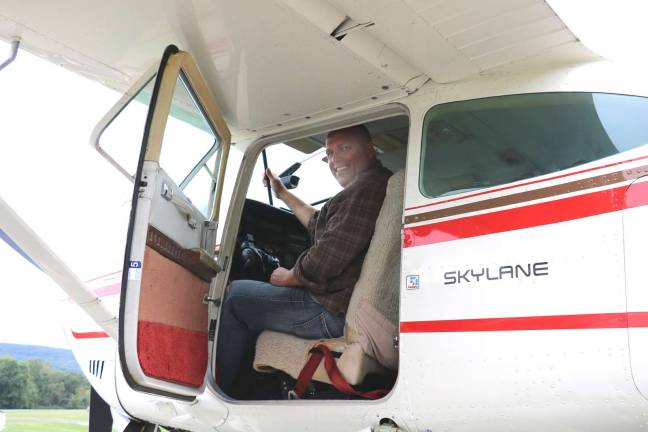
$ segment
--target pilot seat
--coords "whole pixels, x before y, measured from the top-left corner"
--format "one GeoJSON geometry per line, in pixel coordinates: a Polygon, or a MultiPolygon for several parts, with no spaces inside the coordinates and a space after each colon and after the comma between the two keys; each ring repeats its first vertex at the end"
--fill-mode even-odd
{"type": "MultiPolygon", "coordinates": [[[[398,366],[398,352],[397,348],[401,243],[401,225],[403,209],[404,171],[400,170],[389,178],[386,195],[376,222],[376,227],[347,311],[345,329],[343,337],[332,339],[308,340],[292,335],[267,330],[262,332],[257,339],[254,367],[258,372],[271,372],[282,371],[298,381],[296,387],[300,386],[300,374],[305,375],[305,369],[317,367],[312,376],[313,380],[333,385],[337,390],[348,393],[355,390],[348,386],[341,386],[335,378],[331,379],[327,370],[325,357],[318,365],[311,360],[310,367],[305,367],[313,355],[327,350],[316,347],[323,345],[330,350],[340,373],[348,384],[355,385],[361,384],[369,374],[394,376],[398,366]]],[[[385,392],[365,394],[356,391],[357,396],[371,398],[382,396],[385,392]]],[[[302,388],[290,393],[294,397],[301,397],[302,388]]],[[[302,376],[302,380],[310,381],[310,377],[302,376]]]]}

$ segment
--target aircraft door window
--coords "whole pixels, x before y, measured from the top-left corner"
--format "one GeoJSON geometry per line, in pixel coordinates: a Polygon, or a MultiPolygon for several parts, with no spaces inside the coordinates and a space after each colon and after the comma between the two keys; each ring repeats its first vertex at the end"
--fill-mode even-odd
{"type": "MultiPolygon", "coordinates": [[[[209,216],[215,190],[220,162],[220,144],[218,136],[212,129],[195,97],[187,84],[187,80],[182,71],[177,78],[170,109],[165,126],[159,162],[167,174],[197,209],[205,216],[209,216]]],[[[143,130],[154,84],[153,76],[126,104],[102,131],[97,140],[97,149],[114,165],[123,173],[132,179],[136,171],[143,130]]]]}
{"type": "Polygon", "coordinates": [[[584,164],[630,150],[648,143],[648,131],[645,120],[648,116],[648,98],[610,94],[574,93],[547,93],[504,96],[448,103],[436,106],[426,113],[423,132],[423,146],[420,176],[420,191],[428,197],[446,196],[494,186],[551,173],[584,164]]]}
{"type": "Polygon", "coordinates": [[[177,79],[172,102],[164,133],[160,158],[160,165],[174,182],[178,185],[185,195],[204,216],[209,216],[214,189],[217,179],[217,171],[219,161],[218,152],[220,145],[218,137],[212,129],[195,98],[186,83],[186,80],[181,72],[177,79]]]}
{"type": "Polygon", "coordinates": [[[132,179],[137,168],[138,158],[147,114],[154,85],[154,77],[152,77],[145,84],[122,108],[115,117],[110,117],[110,122],[101,131],[95,142],[95,146],[100,153],[123,174],[132,179]]]}
{"type": "Polygon", "coordinates": [[[213,200],[214,188],[217,181],[216,171],[218,167],[220,153],[214,153],[205,164],[201,164],[200,168],[192,178],[188,182],[183,192],[203,215],[208,216],[210,213],[213,200]]]}

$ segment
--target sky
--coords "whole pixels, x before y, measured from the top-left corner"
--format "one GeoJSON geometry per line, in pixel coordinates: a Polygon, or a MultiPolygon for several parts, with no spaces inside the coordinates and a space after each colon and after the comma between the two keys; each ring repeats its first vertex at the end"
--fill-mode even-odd
{"type": "Polygon", "coordinates": [[[606,58],[624,64],[646,67],[648,63],[648,57],[644,55],[645,43],[648,38],[648,27],[645,22],[648,15],[648,1],[644,0],[547,0],[550,5],[566,24],[587,47],[606,58]]]}
{"type": "MultiPolygon", "coordinates": [[[[0,195],[46,242],[82,280],[121,269],[128,205],[132,184],[103,160],[89,144],[91,129],[119,98],[118,93],[20,50],[15,61],[0,72],[0,195]]],[[[66,294],[44,274],[34,268],[4,243],[0,241],[0,342],[35,344],[67,348],[61,326],[60,299],[67,298],[66,294]]],[[[0,58],[4,59],[9,51],[9,45],[0,41],[0,58]]]]}

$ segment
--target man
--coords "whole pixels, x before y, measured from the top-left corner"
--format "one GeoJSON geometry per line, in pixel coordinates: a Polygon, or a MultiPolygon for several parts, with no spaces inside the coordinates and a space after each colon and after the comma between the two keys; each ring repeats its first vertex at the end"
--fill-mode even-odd
{"type": "Polygon", "coordinates": [[[291,270],[280,267],[273,272],[268,283],[246,280],[232,281],[224,298],[218,341],[217,362],[220,372],[220,386],[226,393],[231,394],[233,383],[245,354],[252,351],[258,334],[265,329],[293,334],[306,339],[333,338],[343,336],[345,314],[355,284],[359,277],[363,261],[374,231],[375,223],[384,199],[387,182],[392,173],[377,160],[370,135],[366,127],[360,125],[329,132],[326,141],[326,153],[331,173],[344,189],[332,198],[318,211],[287,190],[275,174],[267,169],[266,176],[276,196],[284,202],[308,230],[313,245],[302,253],[291,270]]]}

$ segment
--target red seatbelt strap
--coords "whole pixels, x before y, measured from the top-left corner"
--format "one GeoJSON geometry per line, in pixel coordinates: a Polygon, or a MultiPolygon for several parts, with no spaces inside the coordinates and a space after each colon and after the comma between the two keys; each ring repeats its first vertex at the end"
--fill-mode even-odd
{"type": "Polygon", "coordinates": [[[311,381],[314,374],[320,363],[322,358],[322,354],[320,350],[311,351],[311,355],[307,362],[304,366],[298,377],[295,385],[294,392],[297,398],[301,398],[308,385],[311,381]]]}
{"type": "Polygon", "coordinates": [[[358,396],[368,399],[378,399],[384,396],[389,392],[385,389],[380,389],[367,392],[360,392],[356,390],[348,383],[339,370],[332,353],[326,345],[320,344],[315,347],[309,359],[300,373],[296,383],[294,392],[298,398],[301,398],[304,392],[321,361],[323,354],[325,363],[325,369],[332,384],[338,391],[348,394],[352,394],[358,396]]]}

